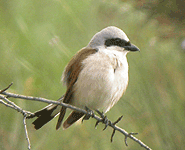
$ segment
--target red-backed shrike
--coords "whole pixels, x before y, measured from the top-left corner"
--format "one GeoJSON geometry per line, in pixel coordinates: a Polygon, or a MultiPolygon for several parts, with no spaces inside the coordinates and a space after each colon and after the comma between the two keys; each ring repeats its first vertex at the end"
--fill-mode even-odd
{"type": "MultiPolygon", "coordinates": [[[[138,48],[130,42],[126,34],[120,29],[113,26],[111,26],[106,28],[95,34],[87,46],[76,53],[66,66],[62,76],[62,80],[67,89],[61,101],[64,103],[70,104],[79,107],[83,109],[86,107],[93,110],[101,110],[105,113],[111,109],[114,105],[122,96],[126,89],[128,84],[128,65],[126,56],[128,52],[132,52],[139,51],[139,48],[138,48]]],[[[59,118],[56,126],[56,130],[60,128],[62,121],[66,112],[66,108],[58,105],[51,104],[39,111],[35,112],[35,116],[39,117],[32,123],[35,125],[35,129],[39,129],[53,118],[59,114],[59,118]]],[[[63,124],[63,128],[66,129],[83,116],[84,116],[84,113],[73,111],[72,112],[67,119],[63,124]]]]}

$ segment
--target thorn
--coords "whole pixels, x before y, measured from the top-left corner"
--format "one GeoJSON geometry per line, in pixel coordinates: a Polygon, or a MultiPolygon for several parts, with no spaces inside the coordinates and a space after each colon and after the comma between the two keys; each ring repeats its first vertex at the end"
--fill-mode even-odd
{"type": "Polygon", "coordinates": [[[130,134],[129,132],[127,136],[125,136],[125,145],[128,146],[127,141],[127,137],[130,137],[132,135],[137,135],[139,133],[135,133],[131,132],[130,134]]]}
{"type": "MultiPolygon", "coordinates": [[[[101,112],[98,110],[95,111],[101,116],[99,117],[104,118],[103,112],[101,112]]],[[[97,120],[95,126],[95,128],[96,130],[98,125],[101,121],[102,123],[102,120],[100,121],[97,120]]]]}
{"type": "Polygon", "coordinates": [[[2,93],[6,91],[7,90],[12,86],[13,82],[11,82],[5,89],[1,90],[0,89],[0,93],[2,93]]]}
{"type": "Polygon", "coordinates": [[[95,129],[99,123],[99,122],[103,122],[101,123],[105,124],[105,126],[103,130],[103,131],[107,128],[110,123],[111,125],[111,122],[107,119],[107,115],[106,117],[103,112],[101,112],[98,110],[95,111],[100,115],[101,119],[101,121],[97,121],[95,125],[95,129]]]}
{"type": "MultiPolygon", "coordinates": [[[[110,122],[111,125],[116,125],[123,117],[124,116],[120,116],[116,121],[112,123],[110,122]]],[[[111,142],[113,142],[113,138],[115,134],[115,131],[117,130],[114,129],[111,136],[111,142]]],[[[127,146],[127,141],[126,144],[127,146]]]]}
{"type": "Polygon", "coordinates": [[[111,123],[114,125],[118,123],[123,117],[124,116],[120,116],[114,123],[111,123]]]}
{"type": "Polygon", "coordinates": [[[97,120],[95,125],[95,129],[97,129],[97,125],[98,125],[100,121],[97,120]]]}
{"type": "Polygon", "coordinates": [[[114,129],[111,136],[111,144],[113,141],[113,137],[115,133],[116,130],[114,129]]]}

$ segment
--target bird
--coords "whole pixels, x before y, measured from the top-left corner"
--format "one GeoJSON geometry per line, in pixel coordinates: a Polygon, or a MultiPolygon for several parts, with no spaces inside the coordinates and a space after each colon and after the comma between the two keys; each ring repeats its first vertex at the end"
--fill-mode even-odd
{"type": "MultiPolygon", "coordinates": [[[[66,66],[61,79],[63,83],[67,88],[65,94],[58,100],[61,102],[75,106],[83,109],[88,108],[91,110],[100,110],[104,113],[108,112],[120,99],[127,88],[128,82],[128,64],[126,56],[128,52],[132,52],[141,51],[138,47],[131,43],[129,39],[125,33],[120,28],[113,26],[108,26],[95,34],[90,41],[87,46],[83,48],[74,55],[66,66]]],[[[58,121],[56,127],[57,131],[61,126],[67,108],[63,106],[54,104],[50,104],[42,109],[34,113],[33,117],[37,117],[37,119],[32,123],[37,131],[39,129],[55,117],[59,115],[58,121]]],[[[84,113],[73,110],[63,124],[63,129],[66,129],[85,115],[84,113]]]]}

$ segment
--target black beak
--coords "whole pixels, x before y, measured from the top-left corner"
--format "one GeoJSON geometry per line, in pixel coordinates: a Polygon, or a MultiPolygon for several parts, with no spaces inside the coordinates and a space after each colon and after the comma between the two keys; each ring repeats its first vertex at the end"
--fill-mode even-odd
{"type": "Polygon", "coordinates": [[[140,49],[136,46],[132,44],[128,46],[124,46],[124,49],[130,51],[135,52],[136,51],[140,51],[140,49]]]}

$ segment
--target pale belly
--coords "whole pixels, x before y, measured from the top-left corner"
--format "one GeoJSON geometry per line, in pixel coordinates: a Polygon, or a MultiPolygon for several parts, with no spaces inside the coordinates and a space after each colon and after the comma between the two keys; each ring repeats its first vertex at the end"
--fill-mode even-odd
{"type": "Polygon", "coordinates": [[[105,113],[119,100],[126,89],[128,82],[128,70],[125,70],[125,68],[117,68],[115,72],[111,66],[107,66],[99,64],[101,66],[98,68],[88,67],[84,68],[79,77],[77,81],[74,86],[74,92],[73,99],[71,103],[71,104],[81,108],[83,108],[86,106],[91,109],[95,110],[97,109],[102,111],[105,113]]]}

